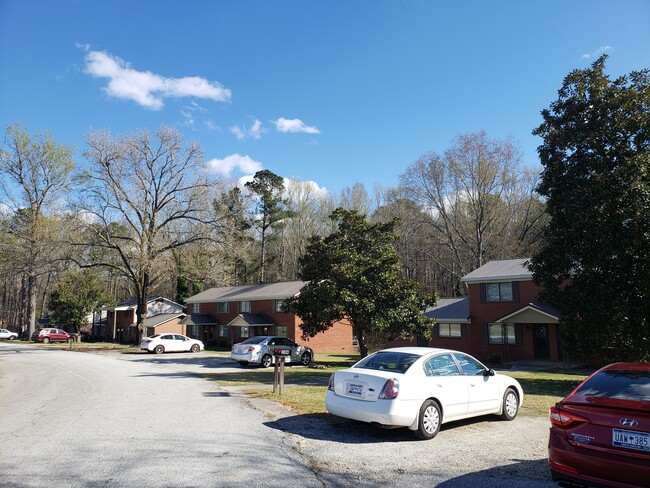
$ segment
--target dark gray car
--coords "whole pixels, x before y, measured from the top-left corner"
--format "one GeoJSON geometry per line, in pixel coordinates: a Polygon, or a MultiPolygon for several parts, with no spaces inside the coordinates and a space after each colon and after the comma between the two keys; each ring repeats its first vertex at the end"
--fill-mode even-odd
{"type": "Polygon", "coordinates": [[[237,361],[244,366],[250,364],[258,364],[264,367],[268,367],[274,362],[273,347],[278,346],[290,348],[290,353],[286,358],[286,363],[299,363],[305,365],[309,365],[313,358],[313,350],[308,347],[300,345],[288,338],[276,336],[255,336],[233,346],[231,353],[231,358],[237,361]]]}

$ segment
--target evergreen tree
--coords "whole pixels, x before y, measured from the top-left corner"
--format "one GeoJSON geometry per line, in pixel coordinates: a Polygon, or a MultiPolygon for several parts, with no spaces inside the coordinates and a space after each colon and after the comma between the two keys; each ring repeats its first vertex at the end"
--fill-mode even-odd
{"type": "Polygon", "coordinates": [[[357,211],[338,208],[331,215],[331,220],[337,223],[338,229],[326,238],[313,236],[301,261],[300,278],[309,282],[301,290],[299,295],[288,300],[287,308],[303,320],[302,328],[304,335],[311,337],[330,328],[336,321],[348,320],[358,341],[361,357],[368,353],[367,339],[370,334],[380,334],[388,340],[398,338],[409,338],[415,335],[428,336],[433,322],[422,314],[427,305],[435,303],[435,297],[421,297],[417,283],[402,277],[400,259],[394,247],[397,237],[394,231],[396,224],[395,220],[385,223],[371,223],[357,211]]]}
{"type": "Polygon", "coordinates": [[[572,71],[565,79],[557,100],[542,112],[544,122],[533,132],[544,139],[538,150],[544,169],[538,191],[546,198],[550,223],[545,233],[543,249],[534,258],[532,264],[535,279],[544,287],[546,298],[562,310],[562,327],[566,334],[565,346],[573,349],[583,358],[609,361],[613,359],[648,359],[650,355],[650,80],[647,68],[611,81],[605,73],[606,56],[602,56],[590,68],[572,71]]]}

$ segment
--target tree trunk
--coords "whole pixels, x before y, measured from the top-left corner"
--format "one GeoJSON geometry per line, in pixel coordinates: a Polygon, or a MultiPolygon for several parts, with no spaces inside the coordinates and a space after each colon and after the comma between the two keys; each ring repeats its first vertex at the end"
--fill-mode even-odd
{"type": "Polygon", "coordinates": [[[36,291],[37,279],[36,274],[34,270],[30,269],[28,272],[27,281],[27,292],[26,303],[27,307],[26,311],[28,325],[29,337],[36,330],[36,297],[37,289],[36,291]]]}

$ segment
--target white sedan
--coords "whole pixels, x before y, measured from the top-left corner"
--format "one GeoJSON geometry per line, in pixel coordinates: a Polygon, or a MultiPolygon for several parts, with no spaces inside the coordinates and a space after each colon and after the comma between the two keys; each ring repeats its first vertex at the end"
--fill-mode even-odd
{"type": "Polygon", "coordinates": [[[204,349],[204,344],[200,341],[180,334],[162,333],[147,337],[142,338],[140,345],[140,349],[146,350],[147,352],[159,354],[166,352],[198,352],[204,349]]]}
{"type": "Polygon", "coordinates": [[[14,340],[19,338],[17,337],[19,337],[18,333],[9,331],[8,329],[0,329],[0,339],[14,340]]]}
{"type": "Polygon", "coordinates": [[[519,383],[513,378],[498,374],[467,354],[453,350],[417,347],[402,347],[382,350],[363,359],[350,368],[334,372],[330,378],[325,404],[329,413],[340,417],[392,427],[407,427],[422,439],[430,439],[436,436],[442,423],[488,414],[500,415],[504,420],[514,420],[523,401],[523,391],[519,383]]]}

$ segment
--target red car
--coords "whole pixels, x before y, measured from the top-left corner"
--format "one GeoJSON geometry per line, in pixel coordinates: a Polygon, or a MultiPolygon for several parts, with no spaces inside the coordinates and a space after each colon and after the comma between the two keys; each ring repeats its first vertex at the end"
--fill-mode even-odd
{"type": "Polygon", "coordinates": [[[590,376],[565,398],[550,409],[549,464],[553,481],[565,486],[650,487],[650,363],[616,363],[604,367],[590,376]]]}
{"type": "Polygon", "coordinates": [[[72,343],[74,340],[73,336],[69,335],[68,333],[61,329],[55,328],[44,328],[35,330],[30,339],[35,342],[42,342],[46,344],[52,342],[67,342],[72,343]]]}

